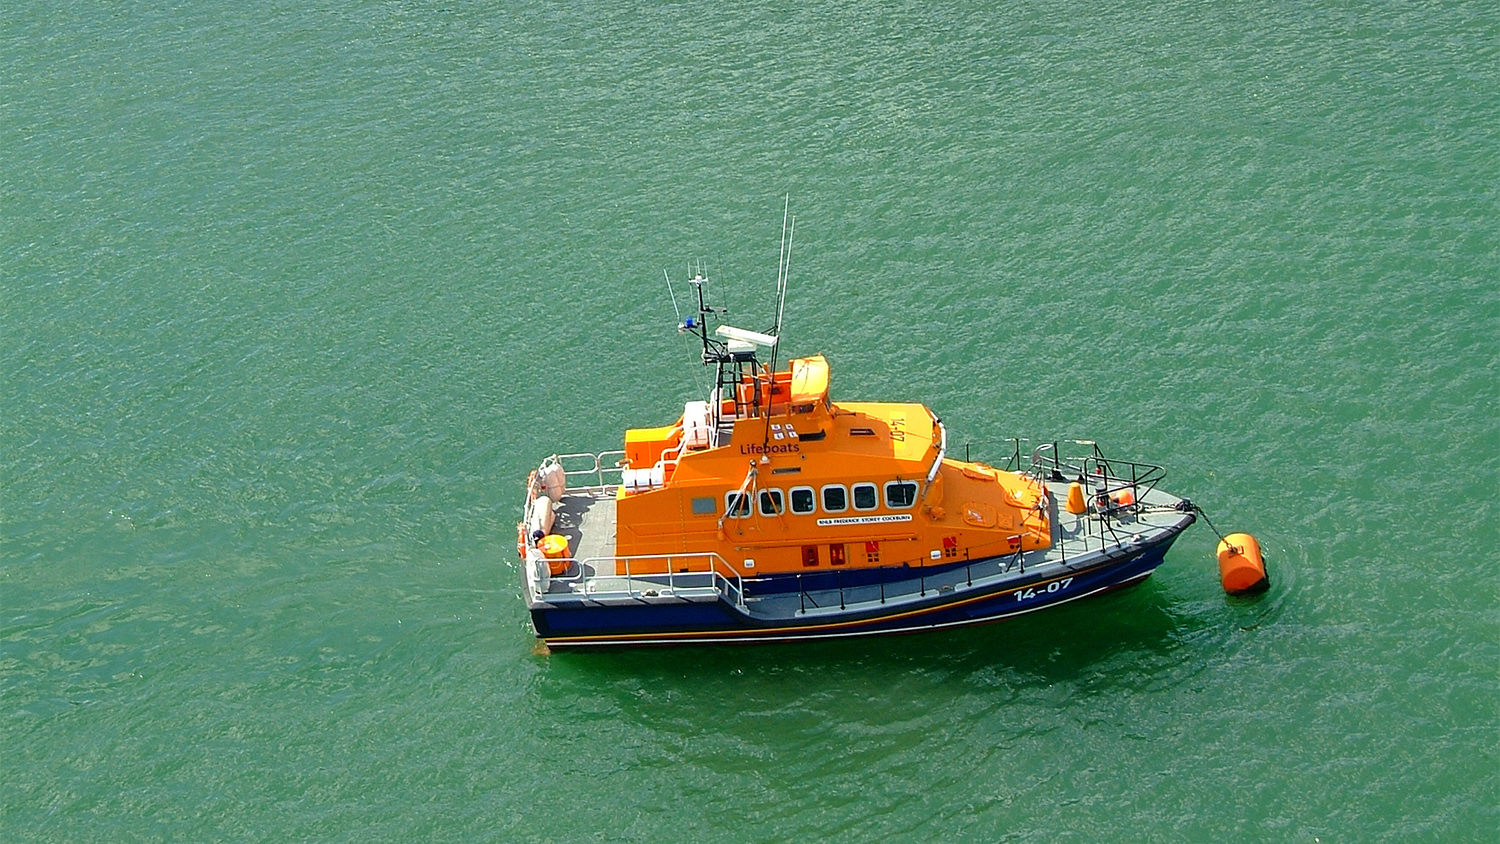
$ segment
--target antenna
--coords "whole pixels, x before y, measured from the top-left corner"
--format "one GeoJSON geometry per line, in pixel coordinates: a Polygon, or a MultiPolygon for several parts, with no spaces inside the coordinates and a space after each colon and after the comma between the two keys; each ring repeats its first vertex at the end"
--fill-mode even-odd
{"type": "MultiPolygon", "coordinates": [[[[710,279],[706,260],[702,258],[696,258],[689,262],[688,272],[697,282],[701,283],[706,301],[712,301],[713,297],[709,287],[710,279]]],[[[727,313],[727,308],[720,309],[727,313]]]]}
{"type": "Polygon", "coordinates": [[[664,268],[663,273],[669,290],[669,294],[674,308],[674,312],[680,331],[683,327],[682,318],[675,297],[667,271],[664,268]]]}
{"type": "Polygon", "coordinates": [[[726,345],[718,340],[711,340],[709,336],[708,325],[715,315],[727,314],[727,307],[709,305],[706,298],[707,277],[700,272],[693,275],[688,284],[696,290],[698,302],[697,316],[691,316],[680,322],[680,329],[691,332],[701,340],[703,347],[703,360],[705,364],[720,360],[723,356],[726,345]]]}
{"type": "Polygon", "coordinates": [[[782,327],[784,308],[790,268],[792,244],[795,230],[795,217],[790,219],[790,226],[787,230],[784,262],[781,269],[782,278],[780,288],[776,321],[778,337],[782,327]]]}
{"type": "MultiPolygon", "coordinates": [[[[780,256],[778,260],[777,289],[777,299],[774,326],[769,334],[778,339],[781,332],[789,270],[792,239],[795,227],[795,218],[789,216],[789,194],[787,194],[784,204],[784,214],[780,256]]],[[[776,368],[776,358],[779,344],[771,348],[770,368],[773,373],[776,368]]]]}
{"type": "Polygon", "coordinates": [[[789,194],[787,194],[784,201],[784,207],[783,228],[781,234],[776,283],[777,287],[778,305],[776,312],[776,318],[770,333],[774,335],[779,332],[780,324],[779,302],[782,296],[784,287],[783,268],[785,263],[786,247],[786,238],[789,210],[789,194]]]}

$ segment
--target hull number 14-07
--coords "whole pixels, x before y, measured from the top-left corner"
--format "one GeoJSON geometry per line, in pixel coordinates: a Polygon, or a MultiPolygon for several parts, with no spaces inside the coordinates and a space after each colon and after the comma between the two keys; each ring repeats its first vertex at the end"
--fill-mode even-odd
{"type": "Polygon", "coordinates": [[[1067,587],[1074,578],[1069,577],[1048,583],[1045,587],[1031,587],[1023,590],[1019,590],[1013,593],[1018,602],[1033,598],[1039,595],[1056,593],[1061,591],[1067,587]]]}

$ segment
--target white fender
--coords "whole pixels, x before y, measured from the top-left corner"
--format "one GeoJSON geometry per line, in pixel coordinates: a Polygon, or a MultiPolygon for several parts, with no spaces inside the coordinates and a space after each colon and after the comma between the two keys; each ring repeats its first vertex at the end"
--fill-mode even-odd
{"type": "Polygon", "coordinates": [[[543,495],[537,497],[533,502],[527,521],[527,536],[533,535],[538,530],[547,533],[551,531],[555,518],[552,499],[547,496],[543,495]]]}
{"type": "Polygon", "coordinates": [[[628,491],[646,491],[660,487],[664,484],[664,466],[658,464],[653,467],[637,469],[625,469],[622,473],[622,483],[628,491]]]}
{"type": "Polygon", "coordinates": [[[547,561],[538,548],[530,547],[527,551],[527,557],[525,563],[526,578],[536,597],[547,592],[550,585],[550,573],[547,561]]]}
{"type": "Polygon", "coordinates": [[[544,488],[548,497],[555,501],[559,501],[566,490],[566,474],[560,463],[554,462],[543,467],[539,470],[538,477],[544,488]]]}

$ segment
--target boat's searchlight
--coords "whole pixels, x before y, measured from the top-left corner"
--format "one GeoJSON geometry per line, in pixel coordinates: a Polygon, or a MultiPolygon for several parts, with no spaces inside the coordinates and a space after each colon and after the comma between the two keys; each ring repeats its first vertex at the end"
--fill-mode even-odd
{"type": "Polygon", "coordinates": [[[727,325],[720,325],[715,330],[715,335],[725,340],[736,341],[768,349],[774,348],[777,342],[777,337],[757,332],[747,330],[727,325]]]}

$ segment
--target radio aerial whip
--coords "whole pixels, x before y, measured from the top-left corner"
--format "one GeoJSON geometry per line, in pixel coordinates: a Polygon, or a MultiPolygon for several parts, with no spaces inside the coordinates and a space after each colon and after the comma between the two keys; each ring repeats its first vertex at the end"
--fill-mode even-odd
{"type": "MultiPolygon", "coordinates": [[[[777,291],[777,301],[775,311],[775,321],[770,336],[779,338],[781,332],[790,262],[792,241],[795,227],[795,218],[789,217],[789,194],[787,194],[784,205],[784,214],[780,256],[778,260],[777,291]]],[[[779,342],[771,351],[770,369],[774,373],[776,366],[776,358],[779,347],[779,342]]]]}
{"type": "Polygon", "coordinates": [[[674,309],[674,313],[676,317],[679,330],[683,329],[683,323],[679,308],[675,298],[675,294],[671,285],[669,276],[665,268],[663,272],[669,291],[669,293],[674,309]]]}

